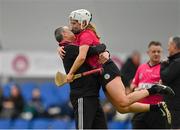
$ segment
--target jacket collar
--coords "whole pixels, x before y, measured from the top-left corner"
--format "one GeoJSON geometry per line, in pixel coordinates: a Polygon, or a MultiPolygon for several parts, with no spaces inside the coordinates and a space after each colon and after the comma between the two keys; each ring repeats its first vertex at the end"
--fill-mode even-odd
{"type": "Polygon", "coordinates": [[[59,46],[65,46],[70,44],[72,42],[66,41],[61,41],[59,44],[59,46]]]}
{"type": "Polygon", "coordinates": [[[173,55],[168,57],[170,61],[171,60],[176,59],[176,58],[180,58],[180,52],[177,53],[173,55]]]}

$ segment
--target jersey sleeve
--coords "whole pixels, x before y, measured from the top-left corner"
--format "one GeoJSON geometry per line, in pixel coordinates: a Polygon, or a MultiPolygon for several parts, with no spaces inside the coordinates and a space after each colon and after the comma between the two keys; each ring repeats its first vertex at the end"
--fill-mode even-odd
{"type": "Polygon", "coordinates": [[[86,32],[87,33],[83,33],[80,38],[80,42],[79,45],[81,46],[82,45],[86,45],[91,46],[93,42],[93,38],[94,39],[90,33],[86,32]]]}

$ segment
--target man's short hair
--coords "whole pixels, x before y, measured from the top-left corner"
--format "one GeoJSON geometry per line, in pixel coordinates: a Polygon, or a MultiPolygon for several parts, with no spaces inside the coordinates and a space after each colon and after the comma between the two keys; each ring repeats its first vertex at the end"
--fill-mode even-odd
{"type": "Polygon", "coordinates": [[[157,46],[162,46],[162,44],[160,42],[156,41],[151,41],[148,46],[149,49],[152,45],[157,46]]]}
{"type": "Polygon", "coordinates": [[[58,40],[56,41],[60,43],[63,39],[62,31],[63,32],[64,31],[63,27],[60,27],[56,29],[54,33],[55,37],[55,39],[58,40]]]}
{"type": "Polygon", "coordinates": [[[176,36],[172,37],[172,40],[175,44],[178,49],[180,49],[180,37],[179,36],[176,36]]]}

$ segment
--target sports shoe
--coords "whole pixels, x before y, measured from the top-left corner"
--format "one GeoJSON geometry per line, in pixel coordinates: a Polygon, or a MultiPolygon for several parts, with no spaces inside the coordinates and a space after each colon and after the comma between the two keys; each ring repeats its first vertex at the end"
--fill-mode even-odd
{"type": "MultiPolygon", "coordinates": [[[[152,90],[154,92],[154,94],[159,93],[159,94],[165,94],[166,95],[174,96],[175,95],[175,92],[169,87],[161,84],[156,84],[152,86],[150,89],[154,89],[152,90]]],[[[152,94],[153,94],[153,93],[152,94]]]]}
{"type": "Polygon", "coordinates": [[[171,123],[171,114],[167,107],[166,103],[165,102],[161,102],[157,105],[159,106],[161,113],[162,111],[162,116],[166,117],[167,119],[168,124],[170,125],[171,123]]]}

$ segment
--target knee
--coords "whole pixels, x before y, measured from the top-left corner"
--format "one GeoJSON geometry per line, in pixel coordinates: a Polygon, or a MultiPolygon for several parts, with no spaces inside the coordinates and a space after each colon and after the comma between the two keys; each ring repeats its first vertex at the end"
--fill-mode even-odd
{"type": "Polygon", "coordinates": [[[120,113],[123,114],[129,113],[125,110],[122,109],[117,111],[120,113]]]}
{"type": "Polygon", "coordinates": [[[124,114],[129,112],[129,109],[127,107],[123,107],[117,106],[116,109],[119,113],[124,114]]]}
{"type": "Polygon", "coordinates": [[[128,105],[128,100],[126,99],[122,99],[117,101],[117,105],[118,105],[123,108],[128,106],[129,104],[128,105]]]}

